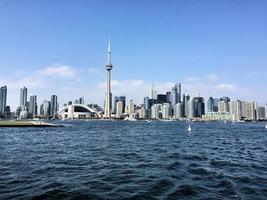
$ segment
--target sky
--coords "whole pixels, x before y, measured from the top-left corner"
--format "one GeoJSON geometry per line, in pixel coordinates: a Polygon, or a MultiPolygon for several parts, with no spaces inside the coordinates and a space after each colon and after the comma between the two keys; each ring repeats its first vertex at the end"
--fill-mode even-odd
{"type": "Polygon", "coordinates": [[[14,111],[19,103],[19,88],[25,85],[28,89],[28,94],[37,94],[39,105],[45,99],[50,99],[52,94],[58,95],[60,105],[68,101],[83,97],[86,103],[97,103],[103,106],[105,91],[105,66],[107,59],[107,44],[110,36],[112,41],[112,90],[113,96],[126,95],[128,100],[133,99],[137,104],[142,103],[143,96],[149,96],[149,90],[153,83],[160,94],[170,90],[175,83],[182,83],[182,91],[194,96],[215,97],[229,96],[233,99],[238,99],[257,102],[263,106],[267,100],[267,0],[202,0],[125,0],[77,0],[73,1],[57,0],[0,0],[0,86],[7,85],[8,89],[8,103],[14,111]]]}

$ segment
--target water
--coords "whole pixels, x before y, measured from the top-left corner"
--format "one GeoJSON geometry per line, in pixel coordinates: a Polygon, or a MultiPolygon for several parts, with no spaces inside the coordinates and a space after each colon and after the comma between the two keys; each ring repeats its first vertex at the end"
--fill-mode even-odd
{"type": "Polygon", "coordinates": [[[152,122],[84,121],[64,122],[65,127],[53,128],[0,128],[0,199],[267,199],[267,130],[262,123],[238,123],[234,124],[214,123],[191,123],[192,132],[187,132],[188,123],[182,122],[152,122]]]}

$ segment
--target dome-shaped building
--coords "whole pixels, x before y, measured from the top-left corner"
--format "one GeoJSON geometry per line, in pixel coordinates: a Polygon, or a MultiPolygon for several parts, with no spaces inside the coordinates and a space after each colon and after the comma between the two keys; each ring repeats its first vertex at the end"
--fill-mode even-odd
{"type": "Polygon", "coordinates": [[[64,107],[58,111],[58,117],[61,119],[96,119],[101,117],[98,113],[89,107],[85,105],[77,104],[72,104],[74,105],[69,105],[64,107]]]}

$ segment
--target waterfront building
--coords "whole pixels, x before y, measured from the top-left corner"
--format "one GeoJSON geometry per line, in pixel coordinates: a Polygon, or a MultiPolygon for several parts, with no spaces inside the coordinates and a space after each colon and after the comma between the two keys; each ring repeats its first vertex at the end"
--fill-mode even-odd
{"type": "Polygon", "coordinates": [[[230,107],[229,102],[223,101],[224,100],[220,101],[219,100],[218,107],[218,112],[230,112],[230,107]]]}
{"type": "Polygon", "coordinates": [[[146,110],[150,109],[151,105],[149,105],[149,97],[144,97],[144,109],[146,110]]]}
{"type": "Polygon", "coordinates": [[[67,105],[72,105],[72,101],[68,101],[67,105]]]}
{"type": "Polygon", "coordinates": [[[115,96],[114,99],[114,106],[113,107],[114,111],[112,112],[116,113],[117,107],[117,102],[121,101],[123,104],[122,108],[122,112],[125,113],[126,101],[126,96],[115,96]]]}
{"type": "Polygon", "coordinates": [[[29,114],[31,118],[35,117],[37,114],[37,96],[35,95],[30,95],[29,110],[29,114]]]}
{"type": "Polygon", "coordinates": [[[255,102],[249,102],[241,101],[241,115],[242,119],[252,121],[256,121],[257,119],[257,106],[255,102]]]}
{"type": "Polygon", "coordinates": [[[207,106],[206,111],[209,112],[214,112],[215,111],[214,106],[215,108],[214,103],[214,98],[213,97],[209,97],[207,102],[207,106]]]}
{"type": "Polygon", "coordinates": [[[172,88],[172,103],[173,109],[176,104],[181,102],[181,85],[182,84],[178,83],[172,88]]]}
{"type": "Polygon", "coordinates": [[[7,96],[7,86],[2,86],[0,89],[0,117],[3,116],[7,115],[6,114],[6,110],[7,96]]]}
{"type": "Polygon", "coordinates": [[[111,40],[109,40],[108,49],[108,58],[106,66],[107,78],[106,92],[105,96],[104,113],[104,118],[105,118],[109,119],[111,116],[111,85],[111,71],[113,67],[112,63],[111,62],[111,40]]]}
{"type": "Polygon", "coordinates": [[[184,117],[183,112],[184,114],[183,109],[183,103],[177,103],[174,108],[174,118],[176,119],[180,119],[184,117]]]}
{"type": "Polygon", "coordinates": [[[5,111],[5,117],[7,118],[11,117],[11,111],[10,106],[6,106],[5,111]]]}
{"type": "Polygon", "coordinates": [[[127,108],[127,112],[129,116],[133,115],[135,112],[135,106],[133,100],[130,100],[127,108]]]}
{"type": "Polygon", "coordinates": [[[183,99],[183,111],[184,113],[182,114],[186,117],[188,117],[188,101],[190,100],[190,96],[188,94],[184,94],[183,99]]]}
{"type": "Polygon", "coordinates": [[[146,118],[145,113],[146,115],[144,107],[140,107],[142,108],[138,109],[138,117],[139,119],[143,119],[146,118]]]}
{"type": "Polygon", "coordinates": [[[162,107],[162,118],[165,119],[169,119],[170,117],[171,112],[171,108],[169,103],[164,103],[162,107]]]}
{"type": "Polygon", "coordinates": [[[225,97],[220,98],[220,101],[229,102],[230,102],[230,98],[225,96],[225,97]]]}
{"type": "Polygon", "coordinates": [[[192,99],[187,102],[188,107],[187,105],[188,109],[187,118],[191,119],[195,117],[195,103],[194,99],[192,99]]]}
{"type": "Polygon", "coordinates": [[[232,121],[233,117],[229,112],[206,112],[203,116],[202,114],[202,119],[206,121],[232,121]]]}
{"type": "Polygon", "coordinates": [[[119,101],[116,102],[116,118],[121,118],[124,112],[123,111],[123,106],[125,102],[123,104],[123,102],[119,100],[119,101]]]}
{"type": "Polygon", "coordinates": [[[51,112],[51,102],[47,100],[44,100],[43,103],[43,115],[45,116],[49,116],[51,112]]]}
{"type": "Polygon", "coordinates": [[[51,110],[50,115],[52,118],[56,118],[58,109],[58,100],[56,95],[52,95],[51,98],[51,110]]]}
{"type": "Polygon", "coordinates": [[[215,98],[213,99],[214,103],[214,111],[217,112],[218,112],[218,110],[220,99],[219,98],[215,98]]]}
{"type": "Polygon", "coordinates": [[[151,118],[154,119],[160,119],[161,118],[162,104],[154,104],[151,108],[151,118]]]}
{"type": "Polygon", "coordinates": [[[92,109],[85,105],[78,104],[75,104],[71,105],[64,107],[57,112],[59,119],[95,119],[100,118],[100,115],[92,109]]]}
{"type": "Polygon", "coordinates": [[[230,114],[232,115],[233,119],[233,121],[240,121],[241,119],[241,101],[239,100],[235,100],[237,101],[231,101],[230,104],[230,114]]]}
{"type": "Polygon", "coordinates": [[[202,97],[194,97],[193,99],[195,104],[194,107],[195,108],[194,117],[196,117],[201,118],[203,114],[204,116],[205,112],[205,107],[204,98],[202,97]]]}
{"type": "Polygon", "coordinates": [[[257,108],[257,119],[260,120],[266,120],[266,116],[265,107],[259,106],[257,108]]]}
{"type": "Polygon", "coordinates": [[[21,89],[20,87],[20,104],[18,105],[23,106],[25,107],[26,106],[27,98],[27,89],[24,85],[21,89]]]}

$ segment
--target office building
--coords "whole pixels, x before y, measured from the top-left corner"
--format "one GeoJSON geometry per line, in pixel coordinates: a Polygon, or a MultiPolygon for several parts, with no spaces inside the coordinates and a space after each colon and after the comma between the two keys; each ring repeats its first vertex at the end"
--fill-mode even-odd
{"type": "Polygon", "coordinates": [[[158,94],[157,97],[157,102],[158,104],[162,104],[167,103],[167,98],[166,94],[158,94]]]}
{"type": "Polygon", "coordinates": [[[169,119],[171,114],[171,108],[169,103],[164,103],[162,107],[162,118],[165,119],[169,119]]]}
{"type": "Polygon", "coordinates": [[[205,107],[204,98],[202,97],[194,97],[193,99],[195,104],[194,107],[195,108],[194,117],[196,117],[201,118],[203,114],[204,116],[205,112],[205,107]]]}
{"type": "Polygon", "coordinates": [[[51,106],[50,115],[52,118],[56,118],[57,117],[58,105],[58,100],[56,95],[52,95],[51,98],[51,106]]]}
{"type": "Polygon", "coordinates": [[[180,119],[184,117],[183,112],[184,114],[183,109],[183,103],[177,103],[174,108],[174,118],[176,119],[180,119]]]}
{"type": "Polygon", "coordinates": [[[6,115],[6,111],[7,95],[7,86],[2,86],[0,89],[0,116],[4,116],[6,115]]]}
{"type": "Polygon", "coordinates": [[[123,111],[123,107],[124,103],[121,101],[117,101],[116,104],[116,118],[121,118],[124,112],[123,111]]]}
{"type": "Polygon", "coordinates": [[[114,99],[114,103],[113,110],[114,108],[113,112],[116,113],[117,107],[117,102],[121,101],[123,105],[122,106],[122,110],[123,108],[122,112],[125,113],[126,101],[126,96],[115,96],[114,99]]]}
{"type": "Polygon", "coordinates": [[[84,105],[84,97],[80,97],[78,100],[79,100],[79,104],[84,105]]]}
{"type": "Polygon", "coordinates": [[[230,104],[230,114],[232,115],[233,119],[233,121],[240,121],[241,119],[241,101],[239,100],[235,100],[237,101],[231,101],[230,104]]]}
{"type": "Polygon", "coordinates": [[[213,97],[209,97],[207,103],[206,111],[209,112],[214,112],[215,111],[214,106],[215,108],[214,104],[214,100],[213,97]]]}
{"type": "Polygon", "coordinates": [[[228,101],[227,102],[222,100],[223,101],[219,101],[218,106],[218,112],[230,112],[230,105],[228,101]]]}
{"type": "Polygon", "coordinates": [[[22,106],[26,107],[27,97],[27,89],[25,86],[21,88],[20,91],[20,106],[22,106]]]}
{"type": "Polygon", "coordinates": [[[29,109],[29,113],[30,117],[35,117],[37,114],[37,96],[35,95],[30,95],[29,109]]]}
{"type": "Polygon", "coordinates": [[[133,100],[130,100],[128,105],[127,110],[128,115],[131,115],[135,113],[135,106],[133,100]]]}
{"type": "Polygon", "coordinates": [[[182,84],[178,83],[172,88],[172,106],[174,107],[176,104],[181,102],[181,85],[182,84]]]}

